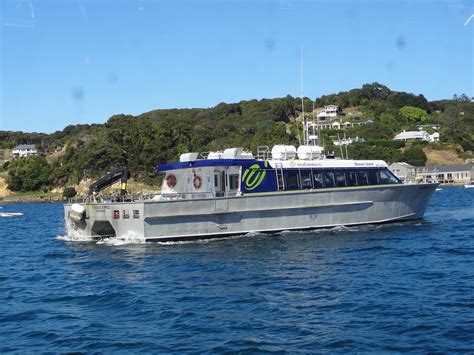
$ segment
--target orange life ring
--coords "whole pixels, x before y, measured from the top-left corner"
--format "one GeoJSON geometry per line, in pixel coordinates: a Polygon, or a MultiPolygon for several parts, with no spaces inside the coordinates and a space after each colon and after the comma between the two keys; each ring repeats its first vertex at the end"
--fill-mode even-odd
{"type": "Polygon", "coordinates": [[[200,189],[202,185],[202,180],[199,176],[195,176],[193,180],[193,185],[195,188],[196,189],[200,189]]]}
{"type": "Polygon", "coordinates": [[[166,179],[166,183],[168,187],[172,189],[173,188],[176,186],[177,180],[175,176],[173,175],[169,175],[166,179]]]}

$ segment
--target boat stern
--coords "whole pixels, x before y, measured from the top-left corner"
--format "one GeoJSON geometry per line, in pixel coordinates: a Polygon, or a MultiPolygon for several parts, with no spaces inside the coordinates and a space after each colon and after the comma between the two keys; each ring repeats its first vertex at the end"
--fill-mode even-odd
{"type": "Polygon", "coordinates": [[[65,227],[68,236],[79,238],[103,238],[124,237],[132,235],[143,235],[143,203],[74,203],[64,205],[65,227]]]}

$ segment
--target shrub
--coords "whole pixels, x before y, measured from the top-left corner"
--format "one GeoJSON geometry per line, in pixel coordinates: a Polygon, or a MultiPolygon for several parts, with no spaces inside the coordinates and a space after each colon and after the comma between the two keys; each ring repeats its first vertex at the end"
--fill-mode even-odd
{"type": "Polygon", "coordinates": [[[427,160],[426,154],[424,153],[423,149],[420,145],[416,145],[412,147],[405,149],[405,150],[402,157],[402,161],[415,166],[424,166],[427,160]]]}
{"type": "Polygon", "coordinates": [[[76,196],[77,194],[77,192],[74,187],[66,187],[63,192],[63,197],[68,198],[72,198],[76,196]]]}

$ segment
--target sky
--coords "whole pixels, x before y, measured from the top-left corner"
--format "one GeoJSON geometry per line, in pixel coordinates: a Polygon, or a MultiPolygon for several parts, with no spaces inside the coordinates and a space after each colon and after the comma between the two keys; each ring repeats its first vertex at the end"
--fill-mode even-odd
{"type": "Polygon", "coordinates": [[[112,0],[0,0],[0,130],[52,133],[72,124],[102,123],[115,114],[138,114],[156,109],[175,108],[212,107],[223,102],[302,95],[314,99],[319,96],[348,90],[376,81],[394,90],[422,94],[429,100],[452,98],[454,94],[474,95],[474,0],[334,0],[330,1],[264,0],[233,1],[229,0],[178,1],[112,0]],[[301,81],[301,57],[303,61],[303,81],[301,81]]]}

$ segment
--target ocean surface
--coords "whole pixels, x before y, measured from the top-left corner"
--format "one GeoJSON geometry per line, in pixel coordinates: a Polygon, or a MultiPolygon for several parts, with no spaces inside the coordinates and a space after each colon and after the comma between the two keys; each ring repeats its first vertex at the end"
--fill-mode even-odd
{"type": "Polygon", "coordinates": [[[75,240],[65,235],[62,204],[37,204],[3,205],[0,212],[23,212],[23,217],[0,218],[0,352],[126,352],[185,353],[236,352],[243,353],[266,352],[287,353],[383,351],[474,352],[474,189],[445,188],[435,192],[423,221],[306,232],[286,232],[270,235],[255,234],[219,240],[169,244],[145,244],[134,238],[98,242],[75,240]]]}

